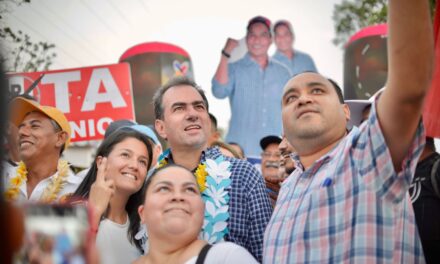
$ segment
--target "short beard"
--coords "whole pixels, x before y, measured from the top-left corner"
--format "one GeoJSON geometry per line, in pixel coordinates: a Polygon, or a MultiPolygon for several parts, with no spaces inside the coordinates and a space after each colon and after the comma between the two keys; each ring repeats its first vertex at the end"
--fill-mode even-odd
{"type": "Polygon", "coordinates": [[[325,132],[324,129],[316,127],[310,127],[306,128],[303,128],[295,129],[294,133],[292,133],[297,140],[307,140],[314,139],[318,138],[325,132]]]}

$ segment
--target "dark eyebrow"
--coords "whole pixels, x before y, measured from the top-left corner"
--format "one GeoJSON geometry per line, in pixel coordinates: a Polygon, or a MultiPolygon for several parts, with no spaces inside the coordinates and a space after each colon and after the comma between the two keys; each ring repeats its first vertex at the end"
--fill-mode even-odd
{"type": "Polygon", "coordinates": [[[307,87],[320,86],[325,86],[325,84],[321,82],[309,82],[308,84],[307,82],[307,87]]]}
{"type": "MultiPolygon", "coordinates": [[[[126,151],[132,153],[133,153],[133,151],[129,149],[125,148],[119,149],[122,151],[126,151]]],[[[143,155],[140,155],[141,159],[142,158],[148,159],[148,157],[143,155]]]]}
{"type": "Polygon", "coordinates": [[[199,101],[195,101],[191,103],[193,106],[196,105],[204,104],[202,105],[206,106],[205,102],[201,100],[199,101]]]}
{"type": "MultiPolygon", "coordinates": [[[[308,82],[306,85],[308,88],[316,86],[326,87],[324,83],[320,82],[313,81],[315,82],[308,82]]],[[[285,91],[283,95],[283,100],[285,96],[290,93],[295,92],[298,90],[296,87],[291,87],[289,88],[285,91]]]]}
{"type": "Polygon", "coordinates": [[[183,184],[184,187],[191,186],[192,186],[195,187],[193,186],[197,187],[197,184],[193,182],[187,182],[183,184]]]}
{"type": "Polygon", "coordinates": [[[158,182],[153,186],[161,185],[159,184],[161,184],[169,186],[173,186],[172,185],[171,181],[160,181],[158,182]]]}
{"type": "MultiPolygon", "coordinates": [[[[203,105],[206,107],[206,105],[204,101],[202,100],[198,100],[200,101],[194,101],[190,103],[190,104],[194,106],[202,104],[203,105]]],[[[174,103],[173,103],[171,107],[173,108],[177,106],[185,106],[189,104],[182,102],[176,102],[174,103]]]]}
{"type": "Polygon", "coordinates": [[[171,108],[173,108],[177,106],[186,106],[187,104],[183,102],[175,102],[177,103],[173,103],[171,106],[171,108]]]}
{"type": "MultiPolygon", "coordinates": [[[[41,123],[41,120],[35,119],[33,119],[28,122],[29,124],[30,125],[38,123],[41,123]]],[[[23,128],[21,127],[25,126],[25,122],[23,121],[16,127],[19,128],[23,128]]]]}
{"type": "Polygon", "coordinates": [[[291,94],[289,93],[297,92],[298,89],[294,87],[291,87],[287,89],[284,93],[282,97],[282,99],[284,99],[286,95],[291,94]]]}

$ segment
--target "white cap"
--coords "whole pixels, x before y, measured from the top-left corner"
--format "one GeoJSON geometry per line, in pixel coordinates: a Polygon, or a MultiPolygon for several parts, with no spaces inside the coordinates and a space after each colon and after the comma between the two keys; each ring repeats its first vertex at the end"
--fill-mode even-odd
{"type": "Polygon", "coordinates": [[[348,122],[348,127],[350,128],[354,126],[359,126],[361,123],[362,118],[364,109],[368,106],[369,106],[375,101],[376,97],[380,95],[383,91],[386,88],[382,88],[379,90],[372,96],[367,100],[345,100],[345,104],[347,104],[350,110],[350,119],[348,122]]]}

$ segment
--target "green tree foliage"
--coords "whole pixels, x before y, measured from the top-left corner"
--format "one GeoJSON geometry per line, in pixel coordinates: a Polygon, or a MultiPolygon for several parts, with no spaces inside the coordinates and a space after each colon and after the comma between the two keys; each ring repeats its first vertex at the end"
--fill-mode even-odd
{"type": "MultiPolygon", "coordinates": [[[[333,41],[334,44],[343,46],[351,36],[362,28],[368,26],[382,23],[386,23],[387,13],[387,0],[343,0],[341,4],[335,4],[333,12],[333,17],[336,35],[333,41]]],[[[432,14],[434,10],[436,0],[430,0],[432,14]]]]}
{"type": "Polygon", "coordinates": [[[15,72],[28,72],[48,70],[57,54],[54,51],[55,45],[50,43],[41,41],[35,42],[31,39],[29,35],[20,30],[15,30],[5,24],[4,18],[4,14],[7,14],[14,5],[17,6],[24,4],[30,3],[30,0],[0,0],[3,2],[0,8],[0,39],[2,42],[3,53],[1,56],[1,60],[5,68],[5,70],[15,72]]]}

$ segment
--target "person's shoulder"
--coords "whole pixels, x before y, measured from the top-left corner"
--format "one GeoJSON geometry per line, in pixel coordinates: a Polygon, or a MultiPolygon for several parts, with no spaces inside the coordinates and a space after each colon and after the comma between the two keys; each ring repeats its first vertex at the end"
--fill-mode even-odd
{"type": "Polygon", "coordinates": [[[310,59],[312,59],[310,54],[307,53],[302,51],[298,50],[295,49],[295,56],[302,57],[310,59]]]}
{"type": "Polygon", "coordinates": [[[230,163],[230,167],[229,171],[231,172],[231,176],[234,178],[241,177],[241,176],[246,177],[253,177],[254,175],[258,175],[258,172],[256,168],[250,163],[246,160],[239,159],[222,155],[219,150],[218,147],[214,146],[216,147],[211,147],[206,150],[206,154],[205,158],[208,159],[217,159],[220,157],[222,157],[224,161],[228,161],[230,163]]]}
{"type": "Polygon", "coordinates": [[[225,159],[232,163],[231,164],[232,167],[231,170],[237,170],[256,171],[256,168],[251,163],[246,160],[234,158],[228,157],[225,159]]]}
{"type": "Polygon", "coordinates": [[[249,57],[245,55],[246,56],[244,56],[236,61],[228,63],[229,66],[232,67],[242,67],[247,66],[251,64],[251,62],[249,57]]]}
{"type": "MultiPolygon", "coordinates": [[[[206,256],[214,259],[220,258],[220,259],[224,260],[218,263],[237,263],[238,261],[241,263],[258,263],[252,255],[243,247],[234,243],[230,242],[222,242],[214,245],[213,244],[211,256],[206,256]]],[[[210,263],[209,261],[206,263],[210,263]]]]}
{"type": "Polygon", "coordinates": [[[3,170],[3,174],[5,178],[10,178],[15,176],[16,175],[18,166],[15,166],[13,165],[9,162],[5,160],[3,160],[2,163],[3,170]]]}
{"type": "Polygon", "coordinates": [[[269,60],[270,64],[276,71],[282,73],[283,71],[285,75],[289,77],[291,76],[291,72],[288,66],[287,65],[276,58],[271,57],[269,60]]]}
{"type": "Polygon", "coordinates": [[[217,243],[213,245],[212,249],[219,250],[223,250],[228,251],[226,250],[242,249],[246,250],[246,249],[239,245],[232,242],[224,241],[226,242],[223,242],[217,243]]]}
{"type": "Polygon", "coordinates": [[[83,173],[83,171],[79,172],[78,174],[74,174],[71,170],[69,170],[67,180],[69,183],[78,185],[83,181],[85,176],[87,173],[88,172],[83,173]]]}

